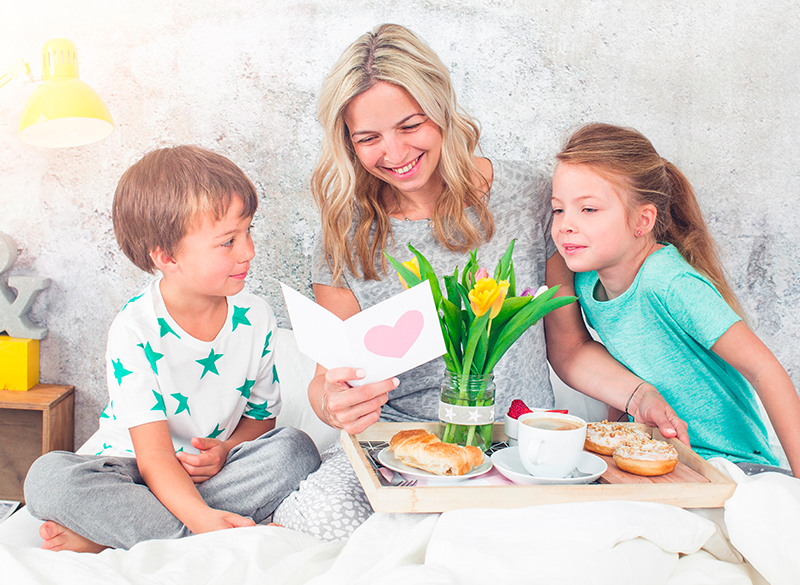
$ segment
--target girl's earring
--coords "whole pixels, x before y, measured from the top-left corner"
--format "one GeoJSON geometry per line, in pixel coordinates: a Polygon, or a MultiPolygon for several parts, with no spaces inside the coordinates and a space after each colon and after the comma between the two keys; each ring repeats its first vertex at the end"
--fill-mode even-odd
{"type": "Polygon", "coordinates": [[[640,237],[641,236],[643,235],[643,232],[640,230],[639,229],[636,233],[636,235],[640,237]]]}

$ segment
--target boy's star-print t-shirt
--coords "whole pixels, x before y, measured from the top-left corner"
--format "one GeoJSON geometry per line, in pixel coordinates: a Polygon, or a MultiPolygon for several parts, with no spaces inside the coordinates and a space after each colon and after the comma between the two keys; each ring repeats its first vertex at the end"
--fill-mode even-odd
{"type": "Polygon", "coordinates": [[[242,416],[260,420],[273,418],[279,413],[281,405],[279,382],[274,357],[276,321],[273,311],[264,300],[244,291],[228,298],[228,312],[224,326],[212,342],[201,341],[184,332],[168,313],[160,293],[161,278],[157,278],[140,294],[129,301],[115,319],[109,331],[106,358],[110,402],[101,414],[97,454],[134,456],[129,428],[156,421],[167,421],[175,450],[197,453],[191,445],[191,437],[205,437],[226,440],[234,431],[242,416]]]}

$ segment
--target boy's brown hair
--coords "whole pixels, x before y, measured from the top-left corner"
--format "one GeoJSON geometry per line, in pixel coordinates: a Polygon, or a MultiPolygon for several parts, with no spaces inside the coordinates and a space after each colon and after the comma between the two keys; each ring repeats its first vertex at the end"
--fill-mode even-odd
{"type": "Polygon", "coordinates": [[[120,248],[136,266],[151,274],[157,269],[150,256],[151,251],[159,249],[172,256],[176,253],[181,241],[200,214],[206,212],[216,221],[222,218],[228,210],[232,197],[238,197],[243,203],[242,217],[253,217],[258,205],[258,198],[255,187],[240,168],[223,156],[199,147],[186,145],[155,150],[147,154],[124,173],[117,186],[112,206],[112,216],[115,235],[120,248]]]}

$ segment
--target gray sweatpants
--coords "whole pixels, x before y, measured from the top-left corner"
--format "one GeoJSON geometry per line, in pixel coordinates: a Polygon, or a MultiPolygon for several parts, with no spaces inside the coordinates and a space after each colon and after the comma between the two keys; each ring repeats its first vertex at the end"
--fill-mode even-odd
{"type": "MultiPolygon", "coordinates": [[[[26,503],[30,514],[42,520],[51,520],[68,528],[96,543],[115,548],[127,549],[144,540],[181,538],[193,534],[151,492],[140,475],[135,458],[81,455],[62,451],[53,451],[36,460],[27,475],[24,488],[26,503]]],[[[236,513],[260,523],[268,518],[283,499],[298,488],[300,482],[319,467],[320,461],[318,450],[310,437],[298,429],[283,427],[271,431],[254,440],[240,444],[230,451],[224,466],[217,475],[196,486],[201,496],[210,507],[236,513]]]]}

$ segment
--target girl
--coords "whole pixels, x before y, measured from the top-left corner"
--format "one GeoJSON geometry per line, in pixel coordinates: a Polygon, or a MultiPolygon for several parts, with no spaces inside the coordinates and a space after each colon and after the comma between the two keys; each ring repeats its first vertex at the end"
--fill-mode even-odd
{"type": "MultiPolygon", "coordinates": [[[[661,158],[647,139],[634,130],[603,124],[591,124],[575,132],[557,158],[558,163],[553,180],[553,239],[575,277],[575,288],[588,323],[596,330],[610,353],[630,370],[659,389],[681,418],[687,422],[694,450],[704,457],[723,456],[751,473],[773,468],[780,462],[771,451],[753,390],[757,390],[788,458],[793,474],[800,477],[800,400],[789,377],[775,357],[742,321],[742,310],[725,278],[714,241],[709,235],[691,185],[675,166],[661,158]]],[[[638,393],[653,391],[644,387],[638,393]]]]}

